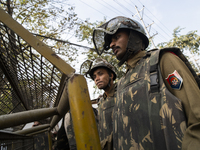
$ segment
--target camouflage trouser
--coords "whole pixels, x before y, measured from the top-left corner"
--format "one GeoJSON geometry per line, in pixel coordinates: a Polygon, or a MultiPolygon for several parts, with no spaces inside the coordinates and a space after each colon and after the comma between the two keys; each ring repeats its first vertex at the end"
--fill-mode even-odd
{"type": "Polygon", "coordinates": [[[48,135],[47,134],[49,133],[45,132],[43,133],[41,133],[34,136],[34,149],[37,150],[48,150],[49,148],[48,139],[48,135]]]}
{"type": "Polygon", "coordinates": [[[62,125],[58,131],[57,136],[57,140],[55,144],[55,150],[70,150],[69,145],[69,144],[66,134],[63,123],[62,125]]]}
{"type": "Polygon", "coordinates": [[[113,133],[112,131],[111,135],[107,136],[107,138],[100,142],[102,143],[100,143],[101,145],[102,150],[113,150],[113,133]]]}
{"type": "Polygon", "coordinates": [[[74,133],[72,121],[71,114],[68,112],[65,116],[65,120],[64,125],[66,133],[69,143],[70,150],[76,150],[77,149],[76,146],[75,134],[74,133]]]}
{"type": "MultiPolygon", "coordinates": [[[[72,119],[71,114],[69,111],[68,113],[66,113],[64,121],[64,125],[65,129],[69,144],[70,150],[75,150],[77,149],[75,135],[73,127],[72,119]]],[[[96,121],[97,123],[96,113],[97,115],[96,109],[93,108],[94,113],[96,121]]]]}

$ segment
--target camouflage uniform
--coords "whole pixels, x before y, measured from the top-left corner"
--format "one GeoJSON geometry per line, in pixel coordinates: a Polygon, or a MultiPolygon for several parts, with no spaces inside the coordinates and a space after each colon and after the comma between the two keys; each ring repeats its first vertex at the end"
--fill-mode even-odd
{"type": "Polygon", "coordinates": [[[70,150],[69,145],[68,138],[67,138],[64,126],[64,124],[63,122],[60,128],[57,133],[57,139],[56,143],[55,150],[70,150]]]}
{"type": "Polygon", "coordinates": [[[48,136],[48,132],[43,132],[45,133],[40,133],[36,135],[34,135],[34,150],[49,150],[48,136]]]}
{"type": "MultiPolygon", "coordinates": [[[[75,135],[73,127],[73,124],[71,114],[69,111],[65,116],[65,118],[64,125],[66,134],[68,139],[70,150],[75,150],[77,149],[75,135]]],[[[93,110],[96,121],[97,123],[97,116],[96,118],[97,114],[97,111],[94,107],[93,110]]]]}
{"type": "Polygon", "coordinates": [[[107,97],[105,93],[104,92],[103,97],[100,98],[98,105],[98,122],[99,120],[98,127],[101,144],[102,149],[107,149],[105,150],[113,149],[113,142],[112,144],[113,136],[112,138],[113,130],[113,109],[115,104],[116,98],[116,90],[117,88],[116,83],[111,90],[111,91],[107,97]]]}
{"type": "Polygon", "coordinates": [[[70,150],[76,150],[77,149],[76,146],[75,134],[74,133],[71,114],[69,111],[65,116],[65,120],[64,124],[66,133],[68,139],[70,150]]]}
{"type": "MultiPolygon", "coordinates": [[[[181,100],[176,97],[170,92],[164,83],[158,63],[160,58],[160,54],[165,50],[155,51],[146,53],[143,51],[135,56],[129,61],[129,65],[132,63],[136,63],[136,67],[128,66],[128,70],[123,78],[122,77],[118,83],[116,105],[114,112],[114,125],[113,142],[115,150],[177,150],[182,148],[182,144],[184,133],[186,129],[188,124],[186,124],[187,120],[181,100]],[[158,76],[158,84],[156,79],[158,76]]],[[[181,52],[177,49],[166,49],[168,51],[181,52]]],[[[183,61],[187,61],[184,57],[183,61]]]]}

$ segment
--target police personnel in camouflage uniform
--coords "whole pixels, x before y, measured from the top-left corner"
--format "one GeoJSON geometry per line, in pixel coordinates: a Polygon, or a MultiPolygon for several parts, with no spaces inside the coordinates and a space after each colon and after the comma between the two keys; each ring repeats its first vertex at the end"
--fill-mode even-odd
{"type": "MultiPolygon", "coordinates": [[[[51,148],[49,148],[48,139],[48,132],[43,132],[41,133],[36,134],[33,136],[34,142],[34,149],[37,150],[35,149],[40,150],[47,150],[51,148]]],[[[38,121],[34,121],[34,124],[31,126],[34,127],[41,125],[42,124],[38,121]]],[[[51,140],[50,138],[49,140],[51,140]]]]}
{"type": "Polygon", "coordinates": [[[67,112],[64,118],[64,126],[66,134],[69,144],[70,150],[77,150],[76,144],[75,135],[73,127],[71,113],[69,112],[67,112]]]}
{"type": "Polygon", "coordinates": [[[98,105],[98,128],[101,144],[102,150],[112,150],[113,148],[112,140],[113,128],[113,110],[115,103],[116,85],[114,82],[115,78],[116,80],[116,75],[115,70],[113,66],[103,59],[97,58],[93,63],[91,68],[89,72],[90,77],[93,79],[97,87],[104,90],[104,94],[103,95],[100,99],[98,105]]]}
{"type": "Polygon", "coordinates": [[[119,61],[119,65],[122,65],[125,61],[127,68],[126,74],[118,81],[116,104],[114,115],[114,123],[113,142],[115,150],[177,150],[181,149],[186,150],[195,150],[200,149],[200,99],[199,80],[187,60],[182,54],[178,48],[167,48],[159,50],[143,51],[148,47],[149,41],[142,26],[138,22],[126,17],[116,17],[107,22],[94,30],[93,36],[93,40],[95,47],[100,55],[104,50],[108,50],[111,48],[119,61]]]}
{"type": "MultiPolygon", "coordinates": [[[[72,117],[70,112],[71,111],[67,112],[64,118],[64,125],[65,133],[67,137],[69,144],[69,149],[72,150],[77,150],[75,135],[73,127],[72,117]]],[[[97,123],[97,117],[96,119],[97,113],[97,111],[94,107],[93,110],[96,121],[97,123]]],[[[66,149],[67,150],[67,146],[66,149]]]]}
{"type": "MultiPolygon", "coordinates": [[[[113,126],[112,122],[113,118],[112,116],[113,108],[115,103],[114,99],[116,90],[116,83],[115,85],[113,81],[116,79],[116,74],[113,66],[111,65],[106,61],[102,59],[99,58],[94,61],[89,61],[90,63],[89,67],[90,66],[84,74],[85,74],[87,78],[89,74],[89,76],[95,83],[99,89],[103,89],[105,91],[104,92],[103,96],[99,97],[97,101],[98,101],[98,117],[95,116],[97,116],[97,112],[95,108],[93,108],[94,113],[96,121],[98,125],[98,127],[101,143],[102,150],[109,150],[113,149],[112,144],[112,136],[113,126]]],[[[73,128],[72,119],[70,112],[69,112],[65,115],[65,119],[64,123],[66,134],[68,138],[70,149],[71,150],[77,150],[76,145],[75,136],[73,128]]]]}

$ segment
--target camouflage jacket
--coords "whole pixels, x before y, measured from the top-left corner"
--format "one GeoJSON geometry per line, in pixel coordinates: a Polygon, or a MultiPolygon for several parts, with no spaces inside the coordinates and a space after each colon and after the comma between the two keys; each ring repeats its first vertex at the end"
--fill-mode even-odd
{"type": "Polygon", "coordinates": [[[48,150],[49,149],[48,138],[48,133],[46,132],[42,133],[39,134],[35,135],[34,136],[34,149],[37,150],[35,149],[40,150],[48,150]]]}
{"type": "Polygon", "coordinates": [[[73,127],[72,119],[71,114],[69,111],[68,113],[66,113],[64,121],[66,122],[64,122],[65,130],[66,134],[68,139],[70,150],[75,150],[77,149],[76,144],[75,135],[73,127]]]}
{"type": "Polygon", "coordinates": [[[182,141],[186,127],[186,118],[183,109],[181,101],[169,92],[164,83],[161,75],[159,65],[158,66],[159,59],[162,53],[166,51],[171,51],[175,53],[188,65],[187,59],[182,55],[179,49],[174,48],[172,49],[168,49],[156,50],[147,52],[145,57],[141,58],[137,64],[134,68],[130,68],[128,72],[122,77],[118,83],[116,103],[116,106],[114,110],[114,123],[113,142],[115,150],[177,150],[181,149],[182,141]]]}
{"type": "Polygon", "coordinates": [[[100,98],[98,105],[98,118],[99,122],[98,124],[98,128],[101,144],[102,149],[111,149],[112,145],[112,141],[113,125],[113,110],[115,103],[116,93],[117,85],[116,87],[116,83],[108,96],[107,97],[104,93],[103,97],[100,98]]]}
{"type": "MultiPolygon", "coordinates": [[[[75,135],[73,125],[72,117],[70,111],[67,113],[66,112],[64,123],[65,131],[68,139],[70,150],[77,150],[75,135]]],[[[96,122],[98,122],[97,117],[97,111],[94,107],[93,110],[96,122]]]]}

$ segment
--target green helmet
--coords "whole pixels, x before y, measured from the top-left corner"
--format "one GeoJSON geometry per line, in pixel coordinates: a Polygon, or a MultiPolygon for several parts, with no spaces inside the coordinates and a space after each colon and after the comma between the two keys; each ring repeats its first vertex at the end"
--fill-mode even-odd
{"type": "Polygon", "coordinates": [[[149,41],[146,35],[145,31],[143,27],[140,23],[136,21],[126,17],[119,16],[112,19],[95,29],[93,33],[93,42],[98,54],[100,55],[102,54],[104,50],[106,50],[110,49],[110,47],[111,39],[110,41],[108,37],[107,39],[107,35],[111,35],[115,34],[118,30],[119,29],[128,29],[136,31],[139,34],[143,41],[145,46],[145,48],[147,48],[149,44],[149,41]]]}
{"type": "Polygon", "coordinates": [[[94,80],[93,78],[93,74],[96,69],[99,68],[103,68],[101,67],[109,69],[113,74],[114,75],[113,78],[113,82],[116,78],[116,75],[114,67],[109,63],[105,60],[100,58],[96,58],[98,59],[95,59],[93,63],[89,72],[90,77],[94,80]]]}
{"type": "Polygon", "coordinates": [[[96,69],[99,68],[106,68],[112,72],[114,76],[113,77],[113,82],[116,78],[115,68],[109,63],[105,60],[101,58],[98,58],[93,61],[91,60],[87,60],[81,65],[81,69],[80,73],[86,75],[84,76],[88,77],[88,74],[90,78],[94,80],[93,78],[93,74],[96,69]]]}

